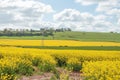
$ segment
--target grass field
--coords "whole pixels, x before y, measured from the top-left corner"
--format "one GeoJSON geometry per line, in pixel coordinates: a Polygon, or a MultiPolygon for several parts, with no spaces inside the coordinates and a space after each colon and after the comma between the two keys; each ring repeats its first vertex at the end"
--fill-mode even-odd
{"type": "Polygon", "coordinates": [[[65,50],[109,50],[120,51],[120,43],[116,42],[86,42],[80,41],[64,40],[43,40],[45,41],[41,40],[23,40],[7,39],[0,39],[0,46],[12,46],[26,48],[30,48],[45,49],[50,49],[65,50]]]}
{"type": "MultiPolygon", "coordinates": [[[[104,33],[90,32],[56,32],[58,33],[54,33],[54,39],[57,40],[72,40],[87,41],[98,41],[98,42],[100,41],[107,42],[105,41],[109,42],[107,41],[112,42],[120,42],[120,33],[104,33]]],[[[16,37],[18,36],[14,37],[9,37],[3,36],[1,37],[0,38],[1,39],[26,39],[30,40],[28,39],[33,40],[34,39],[35,40],[39,40],[43,38],[42,36],[26,36],[16,37]]],[[[51,36],[47,36],[49,37],[44,37],[44,39],[51,40],[53,40],[53,37],[51,36]]]]}
{"type": "Polygon", "coordinates": [[[120,46],[68,46],[70,47],[62,46],[58,47],[60,46],[18,46],[16,47],[29,48],[43,49],[48,49],[61,50],[98,50],[101,51],[99,50],[110,51],[120,51],[120,46]]]}

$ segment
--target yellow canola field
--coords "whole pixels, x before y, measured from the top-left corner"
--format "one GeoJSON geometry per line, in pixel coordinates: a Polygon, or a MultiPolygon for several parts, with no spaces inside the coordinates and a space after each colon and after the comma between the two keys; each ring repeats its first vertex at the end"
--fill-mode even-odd
{"type": "Polygon", "coordinates": [[[107,60],[112,59],[118,59],[119,61],[120,57],[120,51],[105,51],[89,50],[56,50],[52,49],[54,50],[48,49],[39,49],[25,48],[9,47],[0,47],[0,53],[2,53],[2,55],[7,56],[21,56],[32,55],[30,54],[35,55],[41,55],[39,54],[49,55],[53,57],[61,58],[62,60],[62,58],[67,59],[72,58],[74,57],[79,59],[79,60],[83,59],[82,60],[86,59],[84,60],[96,60],[94,59],[98,60],[96,59],[100,60],[98,59],[102,60],[102,59],[104,60],[109,59],[107,60]]]}
{"type": "Polygon", "coordinates": [[[18,73],[20,75],[32,75],[33,73],[33,66],[35,66],[41,69],[42,70],[49,71],[54,70],[58,63],[59,64],[64,63],[76,65],[76,63],[78,64],[82,62],[83,64],[83,69],[81,70],[85,79],[86,80],[120,80],[120,75],[119,77],[120,71],[120,51],[106,51],[84,50],[59,50],[41,49],[24,48],[10,47],[0,47],[0,71],[1,69],[0,76],[0,80],[18,80],[17,77],[18,73]]]}
{"type": "Polygon", "coordinates": [[[5,39],[0,39],[0,45],[6,45],[21,46],[43,46],[41,45],[48,46],[120,46],[120,43],[112,42],[84,42],[80,41],[66,40],[43,40],[45,41],[41,40],[19,40],[5,39]]]}
{"type": "Polygon", "coordinates": [[[85,62],[83,65],[83,70],[82,68],[83,76],[86,78],[83,80],[120,80],[120,61],[98,61],[94,62],[85,62]]]}

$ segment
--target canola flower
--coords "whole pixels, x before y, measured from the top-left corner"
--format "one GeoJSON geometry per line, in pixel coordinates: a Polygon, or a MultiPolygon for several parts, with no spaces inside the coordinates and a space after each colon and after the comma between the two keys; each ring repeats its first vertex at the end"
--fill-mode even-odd
{"type": "Polygon", "coordinates": [[[76,71],[77,71],[81,70],[82,66],[81,61],[80,63],[79,59],[75,58],[69,58],[67,62],[67,66],[69,70],[76,71]]]}
{"type": "Polygon", "coordinates": [[[17,77],[13,75],[3,74],[0,75],[0,80],[17,80],[17,77]]]}
{"type": "Polygon", "coordinates": [[[23,75],[32,74],[32,71],[33,69],[30,61],[19,58],[11,57],[5,57],[1,59],[0,60],[0,80],[17,80],[17,78],[16,74],[23,74],[21,75],[25,74],[23,75]]]}
{"type": "Polygon", "coordinates": [[[82,67],[83,76],[86,78],[83,80],[120,80],[120,61],[98,61],[94,62],[90,61],[92,62],[85,62],[83,65],[83,69],[82,67]]]}
{"type": "MultiPolygon", "coordinates": [[[[84,42],[80,41],[68,40],[44,40],[44,46],[120,46],[120,43],[112,42],[84,42]]],[[[42,40],[21,40],[7,39],[0,39],[0,45],[5,45],[20,46],[42,46],[42,40]]]]}
{"type": "Polygon", "coordinates": [[[26,48],[10,47],[0,47],[0,79],[3,80],[13,80],[17,79],[16,75],[32,75],[33,71],[34,71],[33,66],[37,67],[41,70],[39,71],[50,71],[54,70],[57,65],[60,66],[65,66],[69,68],[69,69],[73,69],[75,71],[82,69],[83,75],[84,73],[85,80],[119,80],[119,73],[118,73],[120,68],[119,69],[120,59],[120,51],[98,51],[90,50],[92,51],[86,50],[61,50],[39,49],[26,48]],[[103,75],[105,76],[100,76],[103,75]],[[113,70],[113,74],[112,72],[113,70]],[[116,72],[117,70],[118,72],[116,72]],[[104,72],[105,71],[107,72],[104,72]],[[12,73],[9,73],[10,72],[12,73]]]}

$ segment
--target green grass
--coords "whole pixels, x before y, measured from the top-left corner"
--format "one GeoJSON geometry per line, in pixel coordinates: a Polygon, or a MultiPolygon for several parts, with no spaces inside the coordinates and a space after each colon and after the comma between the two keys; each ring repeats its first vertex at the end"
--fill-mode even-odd
{"type": "Polygon", "coordinates": [[[18,46],[16,47],[29,48],[43,49],[49,49],[62,50],[98,50],[111,51],[120,51],[120,46],[18,46]]]}
{"type": "MultiPolygon", "coordinates": [[[[22,40],[20,39],[29,40],[39,40],[43,38],[42,36],[1,36],[0,39],[19,39],[22,40]]],[[[48,37],[44,37],[44,39],[51,40],[52,40],[52,37],[50,36],[46,36],[48,37]]]]}
{"type": "Polygon", "coordinates": [[[66,32],[64,33],[56,33],[55,37],[57,38],[55,39],[67,39],[74,40],[87,41],[103,41],[116,42],[120,42],[120,34],[116,33],[104,33],[90,32],[66,32]]]}
{"type": "MultiPolygon", "coordinates": [[[[75,32],[71,31],[73,32],[60,32],[54,33],[54,39],[57,40],[76,40],[80,41],[78,40],[83,41],[100,41],[104,42],[102,41],[109,42],[120,42],[120,33],[105,33],[91,32],[75,32]]],[[[33,40],[38,40],[43,38],[43,37],[41,36],[24,36],[18,37],[20,36],[12,37],[3,36],[1,37],[0,38],[1,39],[26,39],[30,40],[28,39],[33,40]]],[[[51,36],[47,36],[46,38],[45,36],[44,39],[50,40],[53,40],[53,37],[51,36]]]]}

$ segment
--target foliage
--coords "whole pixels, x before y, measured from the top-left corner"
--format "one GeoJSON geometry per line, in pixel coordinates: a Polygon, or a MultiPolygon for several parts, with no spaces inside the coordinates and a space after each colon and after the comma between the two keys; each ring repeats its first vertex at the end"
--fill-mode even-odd
{"type": "Polygon", "coordinates": [[[69,71],[66,70],[64,71],[60,74],[60,80],[69,80],[69,71]]]}
{"type": "Polygon", "coordinates": [[[70,58],[69,60],[68,58],[67,65],[68,69],[71,70],[76,71],[80,71],[82,69],[82,65],[80,61],[76,58],[70,58]]]}
{"type": "Polygon", "coordinates": [[[4,80],[4,79],[1,78],[5,78],[5,80],[13,80],[18,77],[15,76],[17,75],[15,74],[27,75],[31,75],[33,73],[33,69],[30,62],[26,60],[24,60],[20,58],[17,58],[13,57],[15,58],[11,57],[6,57],[0,60],[0,69],[1,79],[4,80]]]}
{"type": "Polygon", "coordinates": [[[98,61],[94,62],[86,62],[83,64],[83,68],[82,71],[85,78],[84,80],[120,80],[120,68],[119,64],[120,66],[120,61],[98,61]]]}
{"type": "Polygon", "coordinates": [[[57,32],[71,31],[71,29],[69,28],[53,29],[54,28],[42,28],[39,30],[25,29],[16,29],[8,28],[7,30],[7,28],[3,30],[0,30],[0,36],[53,36],[54,34],[52,33],[57,32]]]}
{"type": "MultiPolygon", "coordinates": [[[[54,36],[48,36],[44,37],[45,40],[54,40],[52,39],[59,40],[70,40],[81,41],[85,41],[100,42],[120,42],[120,33],[105,33],[91,32],[82,32],[70,31],[72,32],[68,31],[66,32],[58,32],[54,33],[54,36]]],[[[43,37],[41,36],[9,36],[11,37],[5,36],[1,36],[0,39],[18,39],[33,40],[38,40],[43,39],[43,37]]]]}
{"type": "MultiPolygon", "coordinates": [[[[120,55],[120,51],[106,51],[88,50],[63,50],[45,49],[40,49],[28,48],[24,48],[8,46],[1,46],[0,49],[0,79],[5,80],[3,79],[9,80],[13,80],[17,78],[17,75],[32,75],[34,71],[33,67],[38,67],[36,68],[43,72],[52,72],[57,73],[55,68],[56,66],[63,67],[63,66],[68,68],[70,71],[71,69],[74,71],[79,71],[81,70],[83,74],[85,79],[88,80],[92,79],[93,80],[99,80],[99,76],[101,80],[111,80],[109,79],[115,80],[115,78],[119,80],[119,73],[120,55]],[[116,72],[117,71],[119,72],[116,72]],[[94,74],[95,73],[97,74],[94,74]],[[110,73],[112,74],[109,74],[110,73]]],[[[5,44],[14,45],[18,45],[21,41],[19,43],[19,40],[14,40],[14,41],[10,43],[10,41],[7,42],[7,40],[0,40],[2,44],[7,43],[5,44]]],[[[38,43],[28,44],[33,42],[32,41],[28,42],[23,40],[24,41],[20,44],[23,45],[32,45],[37,44],[38,46],[38,43]]],[[[62,76],[61,74],[61,77],[65,77],[66,80],[67,78],[68,80],[67,75],[62,76]]],[[[107,44],[112,45],[113,43],[112,44],[106,43],[105,45],[107,44]]],[[[48,41],[50,46],[51,43],[48,41]]],[[[119,44],[115,44],[116,45],[120,46],[119,45],[119,44]]],[[[68,44],[70,44],[71,43],[66,43],[68,44]]],[[[64,43],[65,45],[65,42],[63,42],[64,43]]],[[[54,45],[56,44],[55,42],[54,45]]],[[[88,44],[91,45],[93,44],[88,44]]],[[[58,41],[57,39],[56,41],[58,41]]],[[[60,46],[60,43],[59,44],[60,46]]]]}

